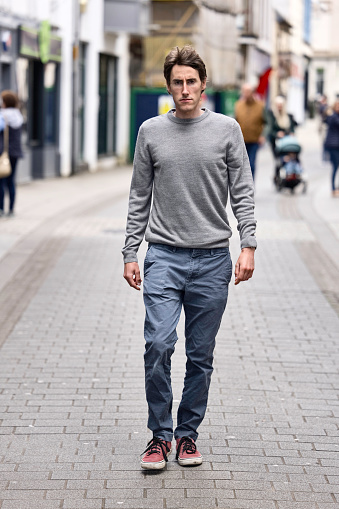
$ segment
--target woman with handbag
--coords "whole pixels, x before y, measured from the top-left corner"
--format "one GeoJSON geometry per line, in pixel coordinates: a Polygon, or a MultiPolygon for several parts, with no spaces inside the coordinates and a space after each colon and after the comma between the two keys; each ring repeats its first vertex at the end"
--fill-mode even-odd
{"type": "Polygon", "coordinates": [[[11,170],[9,175],[0,179],[0,216],[4,216],[4,202],[5,192],[7,189],[9,196],[9,210],[7,216],[14,216],[15,197],[16,193],[15,184],[15,179],[17,163],[18,159],[23,157],[21,142],[21,135],[23,120],[22,114],[18,108],[19,101],[17,95],[10,90],[6,90],[1,93],[2,107],[0,114],[0,154],[7,150],[9,158],[11,170]]]}

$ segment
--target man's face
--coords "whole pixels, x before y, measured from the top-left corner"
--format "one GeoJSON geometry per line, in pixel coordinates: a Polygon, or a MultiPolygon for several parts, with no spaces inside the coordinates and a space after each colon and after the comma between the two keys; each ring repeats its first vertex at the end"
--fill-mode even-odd
{"type": "Polygon", "coordinates": [[[168,92],[172,95],[176,108],[176,116],[179,118],[192,118],[200,116],[201,113],[200,108],[201,95],[206,85],[206,80],[201,82],[198,71],[192,67],[175,65],[172,69],[170,79],[170,85],[167,85],[168,92]]]}

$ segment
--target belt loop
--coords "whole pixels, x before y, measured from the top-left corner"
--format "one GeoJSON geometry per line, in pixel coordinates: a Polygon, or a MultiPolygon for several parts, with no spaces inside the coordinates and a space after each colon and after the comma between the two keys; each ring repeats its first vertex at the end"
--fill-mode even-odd
{"type": "Polygon", "coordinates": [[[175,253],[177,249],[174,245],[173,250],[174,254],[175,253]]]}
{"type": "Polygon", "coordinates": [[[210,254],[212,257],[214,253],[214,249],[210,249],[210,254]]]}

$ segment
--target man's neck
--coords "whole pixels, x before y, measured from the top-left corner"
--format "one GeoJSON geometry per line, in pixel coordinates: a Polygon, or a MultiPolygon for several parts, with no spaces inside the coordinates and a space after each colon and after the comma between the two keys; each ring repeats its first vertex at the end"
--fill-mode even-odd
{"type": "Polygon", "coordinates": [[[176,118],[183,119],[192,119],[197,118],[203,114],[204,114],[205,110],[201,109],[200,109],[196,112],[190,112],[186,115],[183,115],[180,111],[178,116],[177,111],[178,110],[174,110],[173,113],[173,114],[176,118]]]}

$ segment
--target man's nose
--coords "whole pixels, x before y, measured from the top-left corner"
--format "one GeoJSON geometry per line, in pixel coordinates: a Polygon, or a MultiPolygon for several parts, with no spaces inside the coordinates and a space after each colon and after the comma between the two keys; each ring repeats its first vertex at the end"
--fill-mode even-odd
{"type": "Polygon", "coordinates": [[[183,88],[182,93],[184,95],[188,95],[189,93],[187,85],[187,84],[184,80],[183,84],[183,88]]]}

